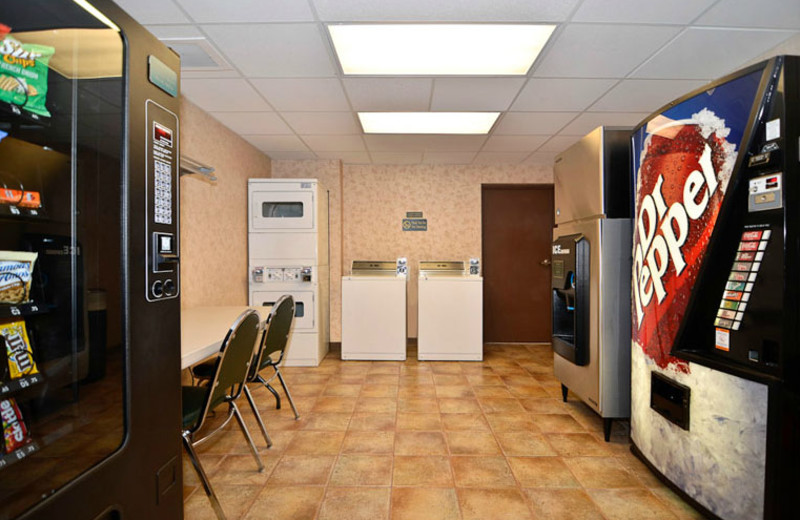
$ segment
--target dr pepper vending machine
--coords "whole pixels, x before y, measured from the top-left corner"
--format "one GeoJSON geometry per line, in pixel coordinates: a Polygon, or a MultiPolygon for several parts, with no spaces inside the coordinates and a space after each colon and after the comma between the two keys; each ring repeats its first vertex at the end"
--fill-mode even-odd
{"type": "Polygon", "coordinates": [[[798,518],[795,504],[800,486],[800,173],[800,57],[779,56],[735,73],[673,102],[646,119],[633,133],[633,156],[636,188],[632,280],[632,439],[635,452],[676,490],[712,517],[727,519],[798,518]]]}
{"type": "Polygon", "coordinates": [[[4,0],[0,6],[0,332],[3,342],[0,361],[0,411],[4,433],[0,453],[0,518],[134,519],[181,518],[182,508],[180,425],[180,316],[178,266],[178,115],[179,58],[115,5],[102,0],[4,0]]]}

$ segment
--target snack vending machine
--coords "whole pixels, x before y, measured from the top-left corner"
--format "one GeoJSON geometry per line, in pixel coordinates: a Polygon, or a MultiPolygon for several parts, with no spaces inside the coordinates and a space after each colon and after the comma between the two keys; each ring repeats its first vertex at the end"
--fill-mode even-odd
{"type": "Polygon", "coordinates": [[[800,460],[800,279],[797,268],[800,263],[800,58],[780,56],[728,76],[667,105],[644,121],[633,133],[633,154],[636,188],[632,280],[632,438],[635,453],[675,489],[711,517],[727,519],[795,518],[800,460]]]}
{"type": "Polygon", "coordinates": [[[0,518],[51,519],[180,518],[182,510],[180,424],[180,303],[178,215],[178,112],[179,58],[108,0],[4,0],[0,12],[0,336],[0,411],[4,435],[0,448],[0,518]]]}

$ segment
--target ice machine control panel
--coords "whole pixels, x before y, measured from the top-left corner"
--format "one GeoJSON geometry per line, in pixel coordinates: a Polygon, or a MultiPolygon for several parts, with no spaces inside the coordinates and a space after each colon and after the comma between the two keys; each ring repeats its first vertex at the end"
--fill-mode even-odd
{"type": "Polygon", "coordinates": [[[178,116],[149,99],[146,104],[146,213],[146,253],[147,261],[145,277],[146,285],[146,299],[152,302],[175,298],[179,295],[179,256],[178,189],[179,183],[178,116]]]}

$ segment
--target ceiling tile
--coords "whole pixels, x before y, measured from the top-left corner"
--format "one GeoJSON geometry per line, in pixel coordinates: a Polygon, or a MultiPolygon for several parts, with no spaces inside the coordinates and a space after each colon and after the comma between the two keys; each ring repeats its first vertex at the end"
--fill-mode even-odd
{"type": "Polygon", "coordinates": [[[528,135],[524,136],[512,135],[498,135],[489,137],[481,151],[506,152],[531,152],[539,148],[548,138],[547,136],[537,135],[528,135]]]}
{"type": "Polygon", "coordinates": [[[182,24],[178,25],[146,25],[145,28],[155,36],[160,39],[167,38],[204,38],[205,36],[197,26],[188,24],[182,24]]]}
{"type": "Polygon", "coordinates": [[[366,148],[361,135],[304,135],[300,138],[315,152],[331,152],[336,151],[359,152],[365,152],[366,148]]]}
{"type": "Polygon", "coordinates": [[[534,77],[599,77],[612,78],[625,76],[679,32],[679,28],[667,26],[605,25],[581,25],[569,24],[560,33],[540,63],[535,66],[534,77]]]}
{"type": "Polygon", "coordinates": [[[527,83],[511,107],[515,111],[581,111],[585,109],[611,88],[618,80],[608,79],[558,79],[532,78],[527,83]]]}
{"type": "Polygon", "coordinates": [[[141,24],[180,24],[192,22],[172,0],[115,0],[115,3],[141,24]]]}
{"type": "Polygon", "coordinates": [[[631,77],[648,78],[694,79],[708,80],[720,77],[737,69],[745,62],[762,54],[792,36],[795,32],[741,29],[690,28],[655,55],[633,73],[631,77]]]}
{"type": "Polygon", "coordinates": [[[422,157],[422,152],[372,152],[371,155],[373,164],[420,164],[422,157]]]}
{"type": "Polygon", "coordinates": [[[181,93],[204,110],[208,112],[221,111],[269,111],[270,108],[256,91],[245,80],[239,79],[183,79],[181,83],[181,93]]]}
{"type": "Polygon", "coordinates": [[[297,136],[291,135],[242,135],[245,139],[256,147],[269,155],[273,152],[298,152],[309,151],[306,146],[297,136]]]}
{"type": "Polygon", "coordinates": [[[585,112],[578,117],[559,133],[563,135],[583,136],[590,132],[599,126],[611,126],[628,127],[632,128],[639,123],[646,117],[650,115],[650,112],[613,113],[609,112],[585,112]]]}
{"type": "Polygon", "coordinates": [[[528,156],[531,152],[480,152],[474,159],[473,164],[518,164],[528,156]]]}
{"type": "Polygon", "coordinates": [[[281,111],[345,111],[350,109],[338,79],[328,78],[320,79],[255,79],[250,82],[262,93],[275,109],[281,111]]]}
{"type": "Polygon", "coordinates": [[[292,129],[274,112],[211,112],[212,116],[238,134],[267,135],[287,135],[292,133],[292,129]]]}
{"type": "Polygon", "coordinates": [[[623,81],[591,107],[592,112],[601,111],[617,112],[624,111],[652,112],[669,102],[705,84],[702,80],[640,80],[632,79],[623,81]]]}
{"type": "Polygon", "coordinates": [[[517,95],[525,80],[524,78],[436,78],[433,85],[433,96],[431,102],[431,110],[436,111],[499,111],[506,110],[517,95]]]}
{"type": "Polygon", "coordinates": [[[202,28],[225,57],[247,77],[329,77],[335,75],[335,70],[326,44],[320,35],[318,26],[314,24],[237,24],[233,25],[203,25],[202,28]]]}
{"type": "Polygon", "coordinates": [[[307,135],[336,135],[361,134],[361,128],[352,112],[282,112],[281,114],[287,122],[293,128],[296,133],[307,135]]]}
{"type": "Polygon", "coordinates": [[[471,164],[477,154],[474,152],[426,152],[423,156],[422,164],[471,164]]]}
{"type": "Polygon", "coordinates": [[[324,160],[340,160],[344,163],[349,164],[369,164],[372,162],[370,156],[367,152],[350,152],[335,151],[331,152],[316,152],[317,157],[324,160]]]}
{"type": "Polygon", "coordinates": [[[546,152],[538,151],[529,155],[521,164],[536,164],[553,165],[557,154],[556,152],[546,152]]]}
{"type": "Polygon", "coordinates": [[[717,0],[662,0],[655,2],[643,2],[639,0],[584,0],[577,12],[572,16],[571,21],[576,22],[648,23],[663,24],[688,24],[717,0]]]}
{"type": "Polygon", "coordinates": [[[185,79],[216,79],[237,78],[241,78],[241,76],[237,70],[210,70],[206,71],[196,70],[181,70],[181,82],[185,79]]]}
{"type": "Polygon", "coordinates": [[[292,22],[314,21],[314,17],[307,2],[292,0],[241,0],[231,1],[209,0],[176,0],[197,23],[292,22]]]}
{"type": "Polygon", "coordinates": [[[428,111],[430,102],[432,85],[432,79],[406,78],[344,78],[343,84],[354,110],[359,111],[428,111]]]}
{"type": "Polygon", "coordinates": [[[271,151],[266,154],[273,160],[279,161],[282,160],[292,161],[311,160],[316,160],[317,156],[312,152],[305,152],[301,151],[291,152],[293,151],[285,152],[281,152],[271,151]]]}
{"type": "Polygon", "coordinates": [[[493,135],[548,135],[557,133],[561,128],[578,115],[578,112],[508,112],[501,116],[501,120],[496,125],[493,135]]]}
{"type": "Polygon", "coordinates": [[[721,0],[695,22],[699,25],[774,28],[796,29],[800,28],[800,7],[797,0],[770,0],[766,2],[758,2],[750,0],[721,0]]]}
{"type": "Polygon", "coordinates": [[[435,2],[428,0],[382,0],[378,2],[374,0],[313,0],[318,14],[321,20],[334,22],[357,21],[396,21],[400,22],[423,21],[464,21],[485,22],[489,20],[495,22],[522,22],[526,21],[535,22],[563,21],[568,17],[578,0],[539,0],[535,2],[528,0],[495,0],[491,2],[454,0],[439,0],[435,2]]]}
{"type": "Polygon", "coordinates": [[[365,135],[364,139],[370,152],[413,151],[432,151],[455,152],[478,151],[486,140],[486,136],[480,135],[365,135]]]}
{"type": "Polygon", "coordinates": [[[537,149],[537,152],[548,152],[559,153],[565,150],[570,146],[580,140],[581,136],[566,135],[564,136],[555,136],[550,138],[547,142],[537,149]]]}

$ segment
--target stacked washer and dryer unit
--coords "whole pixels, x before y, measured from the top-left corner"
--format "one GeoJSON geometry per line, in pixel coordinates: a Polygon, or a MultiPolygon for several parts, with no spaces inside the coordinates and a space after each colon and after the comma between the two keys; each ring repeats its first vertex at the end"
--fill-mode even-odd
{"type": "Polygon", "coordinates": [[[248,246],[249,306],[270,306],[286,293],[292,295],[295,302],[295,317],[284,362],[288,366],[317,366],[328,352],[329,342],[329,301],[328,192],[314,179],[249,179],[248,184],[248,246]]]}

